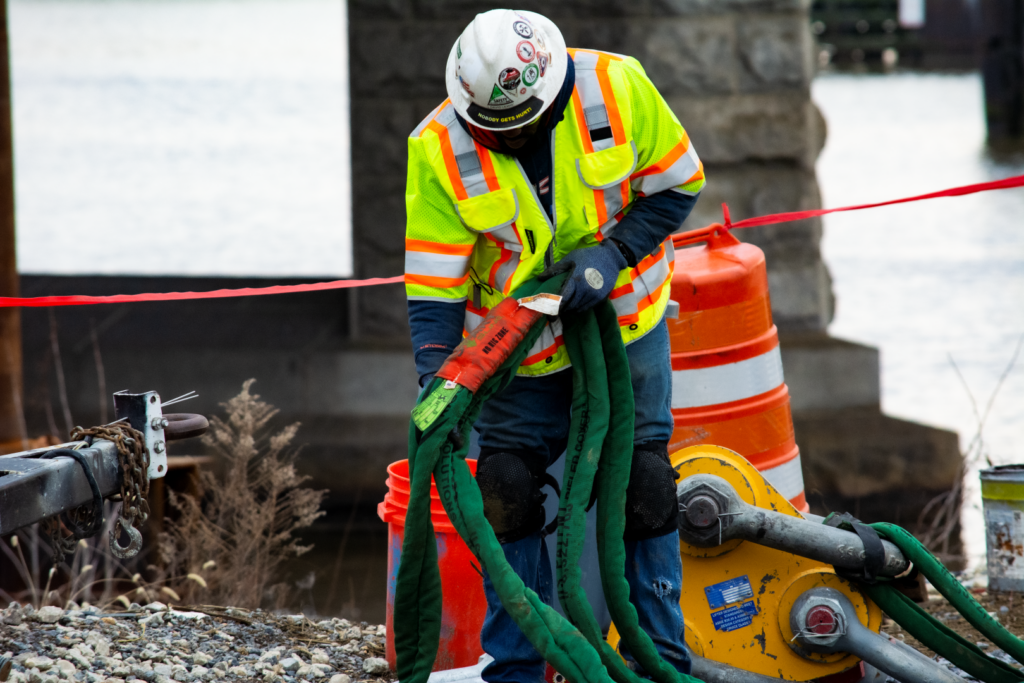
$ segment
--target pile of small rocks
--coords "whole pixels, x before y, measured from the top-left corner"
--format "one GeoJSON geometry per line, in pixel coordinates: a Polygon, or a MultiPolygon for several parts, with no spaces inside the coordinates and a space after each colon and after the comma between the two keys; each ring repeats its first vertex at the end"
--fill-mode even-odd
{"type": "Polygon", "coordinates": [[[0,613],[0,654],[14,660],[9,683],[57,683],[65,680],[92,683],[121,683],[135,680],[157,683],[233,680],[251,680],[281,683],[316,680],[325,683],[383,683],[395,680],[383,658],[385,627],[336,619],[313,622],[301,615],[281,616],[266,612],[207,606],[177,609],[158,602],[143,607],[134,603],[122,612],[104,612],[94,607],[71,604],[69,608],[10,605],[0,613]]]}

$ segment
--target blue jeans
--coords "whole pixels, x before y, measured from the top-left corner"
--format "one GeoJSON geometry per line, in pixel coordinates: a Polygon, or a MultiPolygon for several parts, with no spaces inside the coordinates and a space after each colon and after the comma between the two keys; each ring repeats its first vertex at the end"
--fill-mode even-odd
{"type": "MultiPolygon", "coordinates": [[[[566,450],[572,394],[571,370],[540,377],[516,377],[508,387],[485,403],[476,424],[480,447],[531,452],[549,467],[566,450]]],[[[683,642],[683,614],[679,605],[682,576],[678,531],[657,538],[627,542],[625,575],[630,587],[630,599],[637,609],[641,628],[651,636],[661,656],[683,673],[689,673],[690,661],[683,642]]],[[[646,335],[626,347],[636,407],[634,445],[670,440],[674,425],[671,410],[671,372],[667,326],[664,319],[646,335]]],[[[483,679],[489,683],[537,683],[544,678],[544,661],[503,608],[487,576],[484,582],[488,608],[481,634],[482,648],[496,660],[483,671],[483,679]]],[[[546,602],[551,605],[552,576],[542,532],[502,546],[507,559],[518,576],[546,602]]],[[[625,646],[621,650],[627,661],[633,661],[625,646]]]]}

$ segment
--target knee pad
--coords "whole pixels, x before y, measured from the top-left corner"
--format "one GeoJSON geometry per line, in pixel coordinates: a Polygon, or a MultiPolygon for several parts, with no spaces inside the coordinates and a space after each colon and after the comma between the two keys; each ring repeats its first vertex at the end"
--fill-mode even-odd
{"type": "Polygon", "coordinates": [[[625,541],[640,540],[661,536],[678,529],[678,504],[676,494],[676,480],[678,475],[672,467],[669,458],[665,441],[634,446],[629,483],[627,488],[625,516],[626,522],[625,541]]]}
{"type": "Polygon", "coordinates": [[[482,495],[484,507],[484,515],[493,528],[500,543],[512,543],[543,529],[545,517],[543,503],[546,497],[540,490],[543,473],[543,463],[539,463],[540,471],[535,471],[538,467],[528,455],[513,452],[482,449],[478,462],[476,480],[482,495]]]}

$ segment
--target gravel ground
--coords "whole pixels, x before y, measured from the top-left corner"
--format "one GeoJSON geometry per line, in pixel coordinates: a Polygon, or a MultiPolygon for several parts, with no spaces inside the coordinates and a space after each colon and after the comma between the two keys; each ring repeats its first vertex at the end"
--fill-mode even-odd
{"type": "MultiPolygon", "coordinates": [[[[1021,665],[979,633],[940,595],[930,586],[929,600],[920,606],[943,624],[969,641],[975,643],[988,655],[1021,669],[1021,665]]],[[[999,593],[982,590],[972,590],[976,599],[1009,631],[1019,638],[1024,637],[1024,595],[1012,593],[999,593]]],[[[897,624],[889,618],[884,618],[882,631],[892,637],[901,640],[928,656],[946,664],[957,674],[969,681],[977,680],[950,664],[907,633],[897,624]]]]}
{"type": "MultiPolygon", "coordinates": [[[[324,683],[392,683],[396,680],[384,659],[384,627],[335,619],[314,622],[301,615],[282,616],[266,612],[208,606],[169,608],[160,602],[144,606],[134,605],[122,612],[103,612],[94,607],[46,607],[38,610],[13,604],[0,613],[0,652],[14,661],[9,683],[57,683],[64,680],[110,683],[138,680],[153,683],[247,680],[274,682],[320,681],[324,683]]],[[[1017,667],[1021,666],[974,630],[942,597],[933,592],[924,609],[991,655],[1017,667]]],[[[1024,595],[979,591],[974,595],[1011,633],[1024,638],[1024,595]]],[[[949,665],[886,617],[882,631],[949,665]]],[[[967,680],[975,680],[949,664],[951,669],[967,680]]]]}
{"type": "Polygon", "coordinates": [[[384,627],[335,619],[313,622],[301,615],[281,616],[266,612],[207,606],[172,608],[157,602],[144,607],[134,604],[124,612],[103,612],[94,607],[44,607],[39,610],[14,604],[0,612],[0,652],[14,661],[9,683],[57,683],[64,680],[111,683],[138,680],[154,683],[233,680],[284,682],[316,680],[326,683],[389,683],[395,680],[384,659],[384,627]]]}

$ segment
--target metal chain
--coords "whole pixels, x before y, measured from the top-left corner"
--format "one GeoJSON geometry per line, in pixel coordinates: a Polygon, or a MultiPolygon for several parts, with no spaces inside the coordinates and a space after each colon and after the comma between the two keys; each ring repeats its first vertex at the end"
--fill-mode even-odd
{"type": "Polygon", "coordinates": [[[73,533],[69,536],[64,536],[59,514],[44,520],[40,524],[43,531],[48,537],[53,555],[53,566],[56,567],[64,560],[65,556],[73,554],[75,550],[78,540],[73,533]]]}
{"type": "Polygon", "coordinates": [[[121,493],[122,503],[120,512],[110,532],[111,552],[120,559],[130,558],[137,554],[142,544],[141,528],[147,520],[150,511],[148,497],[150,485],[148,472],[150,457],[146,448],[143,434],[124,422],[99,427],[87,428],[76,427],[70,436],[77,441],[88,436],[112,441],[116,446],[122,471],[121,493]],[[123,530],[130,538],[129,546],[123,547],[117,543],[123,530]]]}

